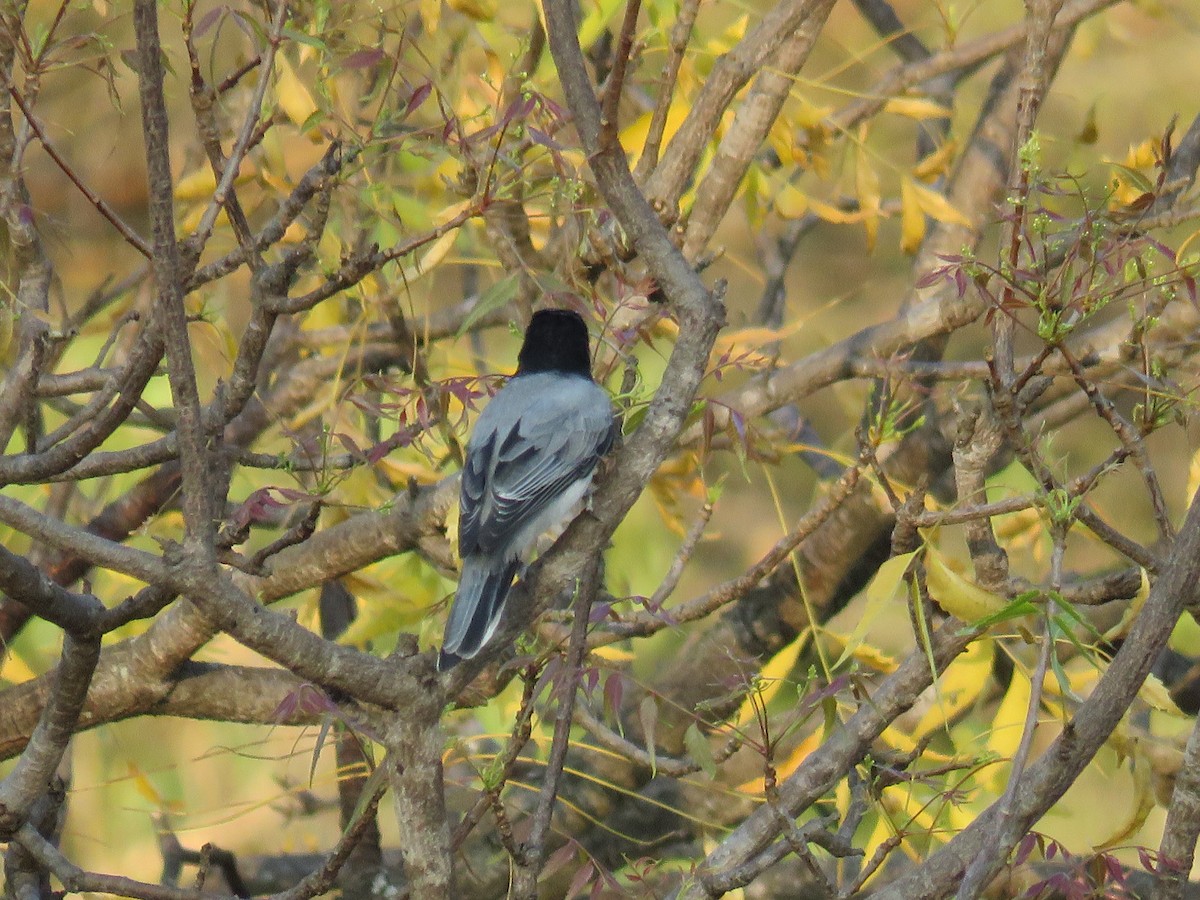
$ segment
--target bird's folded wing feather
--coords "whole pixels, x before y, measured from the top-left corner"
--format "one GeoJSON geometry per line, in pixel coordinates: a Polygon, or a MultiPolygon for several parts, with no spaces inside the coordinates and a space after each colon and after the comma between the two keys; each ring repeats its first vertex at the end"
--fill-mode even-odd
{"type": "Polygon", "coordinates": [[[492,552],[503,546],[509,538],[543,511],[575,481],[590,474],[599,459],[612,445],[614,424],[606,394],[601,407],[582,409],[546,398],[530,406],[504,434],[491,429],[481,435],[478,425],[463,474],[463,510],[459,529],[460,553],[492,552]]]}

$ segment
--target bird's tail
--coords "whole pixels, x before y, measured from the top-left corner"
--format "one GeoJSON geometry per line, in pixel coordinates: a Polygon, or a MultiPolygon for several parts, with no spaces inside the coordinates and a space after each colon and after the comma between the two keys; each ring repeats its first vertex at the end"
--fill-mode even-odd
{"type": "Polygon", "coordinates": [[[504,603],[520,563],[518,559],[506,560],[485,560],[469,557],[464,560],[459,582],[445,630],[442,650],[439,656],[438,669],[445,671],[462,660],[474,657],[493,635],[500,621],[504,603]]]}

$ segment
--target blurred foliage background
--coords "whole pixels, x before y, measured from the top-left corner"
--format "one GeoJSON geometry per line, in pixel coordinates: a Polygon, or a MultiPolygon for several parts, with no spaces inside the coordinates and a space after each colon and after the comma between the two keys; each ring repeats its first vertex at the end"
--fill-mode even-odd
{"type": "MultiPolygon", "coordinates": [[[[552,59],[543,53],[531,72],[520,71],[540,11],[535,4],[469,0],[297,3],[284,30],[265,106],[271,123],[237,177],[240,200],[262,220],[337,140],[360,153],[333,204],[312,271],[301,274],[292,294],[318,287],[354,250],[430,234],[470,208],[483,172],[494,196],[519,199],[528,215],[532,248],[549,251],[563,229],[583,229],[577,213],[595,202],[582,153],[568,137],[552,59]],[[496,150],[493,137],[519,128],[523,137],[496,150]]],[[[646,305],[647,283],[615,280],[583,285],[564,267],[522,270],[500,253],[492,224],[470,217],[297,317],[305,353],[332,361],[321,388],[274,422],[255,451],[306,460],[311,471],[238,467],[229,495],[260,519],[250,549],[279,536],[267,520],[320,496],[323,524],[386,505],[407,483],[432,484],[454,470],[479,403],[515,364],[523,278],[533,279],[540,302],[571,302],[589,311],[606,385],[636,412],[653,390],[674,336],[667,321],[639,333],[621,331],[622,311],[646,305]],[[422,375],[338,366],[338,355],[373,339],[399,313],[414,336],[456,321],[450,336],[424,346],[422,375]],[[625,353],[637,355],[637,379],[622,392],[625,353]],[[344,454],[370,457],[370,465],[340,467],[344,454]]],[[[932,99],[903,95],[849,135],[829,131],[830,115],[866,96],[895,61],[888,46],[849,3],[837,3],[766,147],[712,240],[709,276],[728,279],[728,323],[713,357],[728,361],[703,387],[713,397],[891,316],[912,282],[911,258],[927,224],[960,216],[937,192],[985,98],[986,77],[970,78],[956,96],[947,140],[924,160],[913,155],[918,130],[942,111],[932,99]],[[762,321],[762,241],[808,213],[818,219],[787,270],[785,307],[778,328],[762,321]],[[876,204],[877,216],[846,208],[845,198],[876,204]]],[[[246,855],[323,849],[337,832],[336,768],[319,726],[296,729],[143,717],[78,734],[71,751],[72,779],[63,848],[80,865],[155,881],[162,863],[153,848],[164,825],[190,847],[210,842],[246,855]]],[[[1070,173],[1099,206],[1133,202],[1171,117],[1191,117],[1200,62],[1200,15],[1184,0],[1121,3],[1081,24],[1038,120],[1042,172],[1070,173]]],[[[815,501],[818,477],[796,448],[755,423],[745,446],[728,438],[710,453],[694,446],[671,459],[619,529],[605,558],[607,587],[618,598],[652,596],[704,502],[715,501],[711,521],[675,593],[687,598],[748,569],[815,501]]],[[[150,231],[129,12],[124,2],[29,3],[24,33],[49,40],[35,108],[40,128],[71,169],[140,234],[150,231]]],[[[914,859],[972,817],[1005,783],[1003,760],[1014,752],[1029,698],[1028,672],[999,687],[990,675],[1003,644],[982,640],[952,666],[938,691],[884,736],[897,754],[931,731],[926,763],[978,753],[979,765],[960,774],[965,803],[948,803],[944,784],[890,788],[863,827],[866,855],[895,834],[914,859]]],[[[216,184],[190,123],[182,18],[191,16],[205,76],[216,85],[240,71],[263,48],[267,18],[254,3],[161,3],[179,231],[197,224],[216,184]]],[[[145,263],[40,147],[30,147],[21,166],[54,272],[52,323],[74,317],[101,287],[136,275],[145,263]]],[[[1156,847],[1164,813],[1152,756],[1115,742],[1037,829],[1079,853],[1110,842],[1135,866],[1138,847],[1156,847]]],[[[893,566],[828,622],[784,648],[755,683],[761,711],[783,716],[806,677],[844,653],[884,672],[915,645],[893,566]]],[[[361,607],[344,641],[386,653],[401,632],[415,632],[423,648],[436,646],[455,579],[446,547],[439,558],[409,554],[375,563],[345,580],[361,607]]],[[[190,330],[203,396],[228,376],[247,317],[248,273],[242,269],[189,295],[190,330]]],[[[468,795],[517,714],[522,687],[514,683],[485,705],[448,716],[447,785],[468,795]]],[[[898,0],[893,7],[910,31],[931,47],[959,46],[1023,20],[1019,2],[898,0]]],[[[762,14],[756,2],[702,2],[667,129],[675,128],[712,66],[762,14]]],[[[621,118],[621,141],[634,157],[647,131],[675,2],[649,0],[639,32],[640,65],[621,118]]],[[[850,461],[871,382],[846,380],[799,402],[823,455],[850,461]]],[[[129,336],[130,314],[145,306],[149,283],[141,280],[84,325],[58,366],[84,369],[129,336]]],[[[1185,420],[1149,437],[1171,515],[1180,517],[1197,480],[1193,431],[1185,420]]],[[[688,629],[668,629],[651,639],[597,650],[606,674],[652,685],[685,645],[688,629]]],[[[1156,526],[1133,469],[1108,476],[1090,497],[1097,512],[1139,541],[1153,541],[1156,526]]],[[[688,779],[690,817],[714,806],[760,803],[763,785],[751,766],[688,779]]],[[[1043,580],[1051,547],[1037,510],[997,519],[1015,572],[1043,580]]],[[[9,646],[0,681],[13,686],[48,670],[58,659],[59,630],[36,620],[9,646]]],[[[1062,471],[1081,472],[1107,457],[1104,422],[1074,421],[1051,438],[1062,471]]],[[[71,503],[80,522],[134,485],[138,472],[78,482],[71,503]]],[[[622,4],[599,0],[581,4],[581,44],[587,49],[620,20],[622,4]]],[[[183,532],[181,514],[168,508],[145,523],[128,543],[152,551],[183,532]]],[[[147,415],[120,429],[102,449],[119,451],[161,436],[164,424],[147,415]]],[[[264,660],[222,635],[196,655],[200,661],[257,664],[264,660]]],[[[1191,729],[1168,700],[1149,712],[1150,731],[1166,741],[1191,729]]],[[[90,589],[109,603],[137,589],[131,579],[98,569],[90,589]]],[[[946,359],[979,360],[988,334],[967,329],[953,337],[946,359]]],[[[1014,464],[990,479],[994,499],[1031,490],[1031,479],[1014,464]]],[[[1110,551],[1073,537],[1071,565],[1080,570],[1109,563],[1110,551]]],[[[251,92],[236,84],[217,101],[223,119],[240,122],[251,92]]],[[[781,779],[822,734],[805,728],[777,765],[781,779]]],[[[53,484],[4,489],[40,509],[57,497],[53,484]]],[[[223,215],[201,264],[238,245],[223,215]]],[[[316,628],[317,590],[284,601],[316,628]]],[[[1193,220],[1163,239],[1194,259],[1193,220]]],[[[1083,692],[1097,670],[1079,656],[1065,674],[1083,692]]],[[[1182,623],[1173,644],[1183,653],[1200,653],[1196,626],[1182,623]]],[[[153,408],[170,407],[166,377],[155,377],[144,397],[153,408]]],[[[937,551],[954,571],[966,553],[949,534],[937,551]]],[[[980,243],[981,258],[1000,244],[999,210],[980,243]]],[[[744,703],[730,721],[753,732],[757,709],[744,703]]],[[[544,753],[550,727],[538,721],[528,756],[544,753]]],[[[31,540],[4,527],[4,546],[27,553],[31,540]]],[[[536,763],[508,791],[536,788],[536,763]]],[[[66,402],[44,423],[48,432],[74,411],[66,402]]],[[[146,627],[137,622],[107,637],[117,642],[146,627]]],[[[574,777],[604,780],[602,764],[574,777]]],[[[303,240],[298,224],[282,246],[303,240]]]]}

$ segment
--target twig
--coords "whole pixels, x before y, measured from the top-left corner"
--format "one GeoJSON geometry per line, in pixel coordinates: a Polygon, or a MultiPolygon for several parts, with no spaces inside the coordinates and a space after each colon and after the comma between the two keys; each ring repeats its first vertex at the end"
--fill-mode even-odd
{"type": "Polygon", "coordinates": [[[446,700],[432,658],[426,656],[410,658],[410,694],[397,708],[403,711],[390,716],[385,742],[390,756],[380,765],[385,766],[394,793],[396,818],[407,880],[413,896],[433,900],[454,900],[453,869],[451,863],[450,837],[446,814],[442,764],[444,740],[439,722],[446,700]]]}
{"type": "Polygon", "coordinates": [[[72,862],[30,825],[25,823],[13,837],[70,891],[76,893],[93,892],[143,900],[237,900],[231,896],[145,883],[127,877],[88,872],[72,862]]]}
{"type": "MultiPolygon", "coordinates": [[[[1019,77],[1021,82],[1017,110],[1017,126],[1011,158],[1007,191],[1013,208],[1004,225],[1002,256],[1010,271],[1017,272],[1021,264],[1021,247],[1026,234],[1026,213],[1031,186],[1030,176],[1037,162],[1032,158],[1030,142],[1043,94],[1047,86],[1046,51],[1055,18],[1062,6],[1063,0],[1026,0],[1028,26],[1024,59],[1019,77]]],[[[1014,383],[1013,346],[1015,323],[1013,316],[1017,300],[1011,281],[1005,281],[998,309],[992,319],[993,365],[997,404],[1008,404],[1019,389],[1014,383]]]]}
{"type": "Polygon", "coordinates": [[[162,323],[171,392],[177,410],[184,517],[189,549],[198,563],[207,555],[206,564],[213,568],[214,506],[215,495],[209,456],[209,436],[203,432],[199,395],[191,351],[183,293],[183,261],[175,234],[173,185],[169,152],[169,122],[164,93],[164,73],[155,0],[135,0],[133,19],[139,59],[138,78],[148,176],[153,242],[153,267],[158,294],[157,317],[162,323]]]}
{"type": "Polygon", "coordinates": [[[1166,505],[1165,498],[1155,470],[1149,459],[1142,434],[1118,412],[1114,404],[1101,391],[1094,381],[1088,378],[1075,358],[1066,348],[1058,346],[1059,353],[1066,361],[1080,390],[1087,396],[1099,416],[1107,422],[1119,440],[1136,462],[1150,498],[1155,520],[1161,540],[1168,541],[1173,537],[1174,531],[1166,505]]]}
{"type": "Polygon", "coordinates": [[[522,846],[523,859],[519,861],[514,875],[513,896],[519,900],[536,900],[538,895],[537,882],[546,858],[546,840],[557,799],[558,788],[570,743],[570,733],[586,651],[590,612],[598,588],[599,556],[594,554],[587,568],[581,572],[574,610],[575,617],[565,664],[557,690],[558,697],[552,741],[543,774],[542,786],[532,820],[529,836],[522,846]]]}
{"type": "Polygon", "coordinates": [[[316,529],[322,507],[322,501],[318,500],[311,503],[303,518],[285,533],[254,553],[246,563],[250,571],[262,573],[267,560],[289,547],[303,543],[311,537],[316,529]]]}
{"type": "Polygon", "coordinates": [[[693,175],[701,154],[715,132],[722,116],[741,88],[763,67],[809,15],[811,3],[807,0],[782,0],[765,13],[761,20],[729,51],[718,58],[679,128],[671,139],[652,175],[647,179],[645,195],[658,214],[673,222],[678,200],[693,175]]]}
{"type": "MultiPolygon", "coordinates": [[[[1030,23],[1027,19],[1020,23],[974,40],[955,45],[922,61],[900,65],[864,91],[861,99],[834,113],[827,121],[834,132],[848,131],[878,112],[890,98],[900,95],[908,88],[950,72],[972,69],[1012,48],[1028,38],[1030,23]]],[[[1069,28],[1107,8],[1116,5],[1120,0],[1069,0],[1056,18],[1056,27],[1069,28]]]]}
{"type": "Polygon", "coordinates": [[[805,4],[805,13],[781,44],[768,58],[736,112],[732,123],[721,139],[712,162],[699,184],[688,217],[682,252],[687,259],[697,261],[727,211],[752,162],[767,137],[794,85],[794,78],[807,60],[834,4],[833,0],[812,0],[805,4]]]}
{"type": "MultiPolygon", "coordinates": [[[[1003,795],[997,802],[993,838],[976,856],[968,867],[956,895],[957,900],[976,900],[1021,836],[1020,829],[1013,827],[1015,802],[1023,788],[1022,782],[1031,752],[1051,657],[1056,652],[1052,621],[1055,614],[1055,601],[1050,597],[1043,618],[1043,633],[1036,665],[1031,676],[1030,694],[1021,736],[1011,762],[1011,768],[1003,795]]],[[[1053,537],[1054,542],[1051,579],[1052,592],[1057,593],[1061,585],[1062,556],[1065,550],[1066,528],[1056,526],[1053,537]]]]}
{"type": "Polygon", "coordinates": [[[681,778],[700,771],[700,766],[690,760],[676,759],[657,752],[653,758],[646,750],[615,732],[598,719],[585,704],[576,704],[575,717],[579,724],[591,734],[598,744],[644,768],[670,777],[681,778]]]}
{"type": "MultiPolygon", "coordinates": [[[[268,44],[261,67],[258,84],[248,106],[246,118],[230,153],[212,197],[195,230],[188,240],[197,257],[210,236],[218,214],[226,204],[243,159],[251,144],[267,87],[271,81],[270,76],[275,56],[281,41],[288,8],[287,0],[279,0],[268,38],[268,44]]],[[[249,237],[239,233],[239,238],[249,237]]]]}
{"type": "Polygon", "coordinates": [[[8,85],[7,90],[17,104],[29,125],[46,152],[69,180],[101,215],[112,224],[125,240],[147,259],[151,258],[152,252],[149,244],[126,223],[119,216],[106,201],[93,192],[48,139],[40,124],[27,107],[23,98],[14,86],[8,85]]]}
{"type": "Polygon", "coordinates": [[[685,569],[705,531],[714,511],[714,504],[706,499],[679,547],[667,572],[646,605],[653,609],[658,609],[673,594],[685,569]]]}
{"type": "Polygon", "coordinates": [[[450,219],[419,236],[411,238],[385,250],[374,248],[354,255],[344,262],[339,270],[327,278],[324,284],[299,297],[282,297],[272,302],[271,307],[277,314],[292,314],[305,311],[361,280],[367,274],[376,270],[385,264],[407,255],[427,244],[458,228],[471,219],[479,215],[482,207],[477,204],[470,204],[450,219]]]}
{"type": "MultiPolygon", "coordinates": [[[[920,648],[909,656],[876,690],[869,703],[863,703],[851,718],[832,732],[779,787],[779,806],[786,813],[795,815],[812,804],[863,757],[876,737],[931,684],[934,677],[925,648],[920,648]]],[[[759,806],[708,855],[697,872],[699,880],[736,869],[756,857],[775,841],[779,833],[777,810],[759,806]]],[[[930,651],[937,671],[941,671],[975,638],[976,632],[955,619],[950,619],[932,638],[930,651]]],[[[678,900],[706,900],[710,896],[698,882],[681,889],[678,900]]]]}
{"type": "MultiPolygon", "coordinates": [[[[953,452],[953,465],[958,499],[986,497],[985,479],[988,466],[1001,448],[1002,435],[989,407],[985,406],[960,413],[957,437],[953,452]]],[[[996,541],[990,515],[965,521],[965,536],[979,582],[991,589],[1007,581],[1009,571],[1007,554],[996,541]]]]}
{"type": "Polygon", "coordinates": [[[598,140],[598,146],[603,150],[608,151],[617,148],[619,120],[619,108],[626,72],[630,59],[641,4],[641,0],[627,0],[621,27],[614,51],[613,67],[608,79],[602,102],[598,140]]]}
{"type": "Polygon", "coordinates": [[[803,516],[795,528],[781,539],[757,562],[744,573],[717,586],[671,610],[668,617],[651,612],[641,612],[598,630],[592,635],[591,644],[596,646],[632,637],[652,634],[669,625],[676,625],[701,619],[742,596],[773,571],[842,504],[858,484],[863,465],[861,461],[856,465],[848,468],[828,492],[819,505],[803,516]]]}
{"type": "MultiPolygon", "coordinates": [[[[529,667],[525,672],[523,694],[520,707],[508,742],[496,759],[500,766],[499,784],[493,789],[498,795],[499,787],[506,782],[519,755],[530,739],[532,732],[532,720],[534,712],[534,690],[537,686],[540,670],[536,667],[529,667]]],[[[455,827],[450,843],[451,851],[456,852],[475,827],[486,810],[494,805],[495,800],[489,795],[494,791],[490,790],[481,796],[455,827]]]]}
{"type": "Polygon", "coordinates": [[[679,70],[683,60],[699,8],[700,0],[683,0],[679,5],[679,14],[671,29],[668,41],[668,57],[659,79],[656,103],[643,147],[635,169],[635,177],[639,183],[644,183],[648,175],[657,166],[660,149],[675,91],[679,70]]]}
{"type": "Polygon", "coordinates": [[[327,856],[321,867],[307,876],[290,889],[269,896],[268,900],[307,900],[327,892],[334,883],[339,873],[365,834],[376,820],[377,807],[386,789],[386,781],[380,781],[373,792],[363,805],[357,818],[344,830],[337,843],[327,856]]]}

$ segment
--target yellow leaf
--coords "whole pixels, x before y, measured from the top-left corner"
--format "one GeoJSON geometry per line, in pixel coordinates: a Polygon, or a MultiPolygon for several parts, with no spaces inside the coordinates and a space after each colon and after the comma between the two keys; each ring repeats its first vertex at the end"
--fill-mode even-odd
{"type": "MultiPolygon", "coordinates": [[[[808,756],[821,744],[824,734],[820,728],[808,735],[784,760],[776,764],[776,778],[780,781],[790,776],[808,756]]],[[[742,784],[735,788],[738,792],[755,796],[763,796],[763,777],[757,777],[742,784]]]]}
{"type": "Polygon", "coordinates": [[[766,344],[780,341],[794,334],[808,323],[801,321],[780,329],[774,329],[766,327],[748,327],[721,333],[715,341],[714,350],[718,354],[727,351],[748,351],[759,350],[766,344]]]}
{"type": "MultiPolygon", "coordinates": [[[[745,36],[749,18],[747,15],[743,15],[736,20],[720,35],[709,40],[706,47],[715,57],[728,52],[745,36]]],[[[582,46],[589,46],[581,35],[580,42],[582,46]]]]}
{"type": "Polygon", "coordinates": [[[591,654],[613,663],[628,663],[633,662],[636,655],[615,645],[610,644],[596,647],[590,651],[591,654]]]}
{"type": "Polygon", "coordinates": [[[1200,238],[1200,230],[1195,230],[1188,235],[1178,246],[1176,250],[1176,258],[1183,262],[1187,258],[1191,245],[1198,238],[1200,238]]]}
{"type": "Polygon", "coordinates": [[[1155,709],[1181,719],[1190,718],[1175,703],[1166,687],[1158,676],[1151,674],[1146,679],[1138,691],[1139,698],[1155,709]]]}
{"type": "MultiPolygon", "coordinates": [[[[871,859],[878,848],[887,841],[895,836],[895,829],[889,817],[885,815],[881,815],[876,818],[874,827],[863,845],[863,850],[865,859],[871,859]]],[[[864,884],[864,887],[872,884],[876,877],[885,867],[879,865],[864,884]]]]}
{"type": "MultiPolygon", "coordinates": [[[[415,479],[421,485],[431,484],[441,479],[441,473],[432,469],[426,464],[420,461],[408,460],[391,455],[378,461],[375,466],[382,468],[390,478],[399,483],[407,482],[410,478],[415,479]]],[[[452,535],[457,533],[452,530],[448,534],[452,535]]],[[[458,510],[457,504],[454,504],[454,510],[458,510]]]]}
{"type": "MultiPolygon", "coordinates": [[[[422,26],[424,31],[431,35],[436,32],[440,23],[442,4],[441,0],[419,0],[419,8],[422,26]]],[[[539,11],[542,4],[536,4],[539,11]]]]}
{"type": "Polygon", "coordinates": [[[771,148],[776,154],[782,163],[797,162],[794,135],[794,130],[780,117],[775,122],[769,132],[767,140],[771,148]]]}
{"type": "Polygon", "coordinates": [[[445,258],[458,236],[458,230],[456,229],[448,232],[433,242],[419,259],[411,265],[402,268],[402,278],[407,283],[412,283],[433,269],[445,258]]]}
{"type": "MultiPolygon", "coordinates": [[[[1008,689],[992,720],[992,727],[987,743],[987,748],[1005,763],[1010,762],[1019,745],[1028,708],[1031,701],[1031,682],[1029,676],[1019,668],[1014,668],[1008,689]]],[[[992,766],[990,777],[991,790],[998,793],[1004,789],[1010,768],[1007,764],[992,766]]]]}
{"type": "MultiPolygon", "coordinates": [[[[880,216],[881,201],[879,176],[871,163],[867,152],[861,141],[857,146],[855,173],[856,193],[863,219],[868,252],[873,251],[877,240],[880,216]]],[[[859,136],[865,139],[865,132],[859,136]]]]}
{"type": "Polygon", "coordinates": [[[986,590],[950,569],[941,554],[933,546],[927,546],[925,560],[927,584],[932,597],[946,611],[968,623],[978,621],[996,613],[1009,604],[1004,597],[986,590]]]}
{"type": "MultiPolygon", "coordinates": [[[[890,674],[896,670],[898,663],[894,657],[869,644],[861,644],[850,652],[849,656],[856,662],[873,671],[884,674],[890,674]]],[[[822,632],[827,646],[833,651],[847,647],[850,641],[850,635],[826,629],[822,632]]]]}
{"type": "Polygon", "coordinates": [[[922,212],[938,221],[968,228],[972,228],[972,223],[948,201],[944,195],[911,179],[905,179],[905,183],[911,185],[914,199],[922,212]]]}
{"type": "Polygon", "coordinates": [[[785,182],[775,198],[775,208],[779,215],[786,219],[799,219],[808,211],[809,198],[789,182],[785,182]]]}
{"type": "Polygon", "coordinates": [[[761,688],[743,700],[735,720],[738,728],[743,728],[757,719],[756,709],[767,706],[785,683],[785,678],[792,671],[801,650],[807,643],[810,633],[807,629],[781,650],[765,664],[760,673],[761,688]]]}
{"type": "MultiPolygon", "coordinates": [[[[1149,595],[1150,587],[1148,575],[1144,567],[1140,570],[1141,580],[1141,586],[1126,608],[1117,624],[1108,630],[1104,636],[1105,640],[1111,640],[1115,638],[1124,636],[1132,622],[1140,611],[1149,595]]],[[[1195,458],[1193,458],[1193,468],[1195,465],[1195,458]]]]}
{"type": "Polygon", "coordinates": [[[3,359],[10,345],[15,323],[19,316],[15,308],[15,302],[9,294],[0,294],[0,359],[3,359]]]}
{"type": "Polygon", "coordinates": [[[824,129],[824,122],[833,111],[833,106],[818,105],[802,96],[796,106],[790,113],[788,117],[788,122],[791,126],[806,129],[824,129]]]}
{"type": "Polygon", "coordinates": [[[297,75],[284,55],[276,55],[276,67],[279,74],[276,88],[278,103],[290,120],[297,125],[302,125],[318,108],[309,90],[297,75]]]}
{"type": "Polygon", "coordinates": [[[24,659],[10,647],[3,658],[3,662],[0,666],[0,680],[9,684],[18,684],[35,679],[37,675],[24,659]]]}
{"type": "Polygon", "coordinates": [[[884,604],[891,600],[899,587],[908,568],[917,550],[891,558],[881,565],[865,590],[866,603],[856,626],[839,658],[832,666],[837,670],[862,642],[869,627],[873,624],[884,604]]]}
{"type": "MultiPolygon", "coordinates": [[[[899,846],[913,861],[921,861],[929,851],[923,840],[914,841],[910,836],[919,838],[927,836],[937,843],[946,843],[952,836],[952,832],[939,825],[934,799],[923,796],[924,792],[916,792],[911,785],[891,785],[882,791],[879,798],[879,806],[882,812],[872,834],[867,840],[864,850],[867,858],[871,858],[877,848],[885,841],[898,836],[902,838],[899,846]]],[[[865,883],[869,885],[887,867],[879,866],[865,883]]],[[[952,815],[951,820],[965,821],[965,817],[956,817],[952,815]]],[[[946,801],[937,801],[942,806],[946,806],[946,801]]]]}
{"type": "Polygon", "coordinates": [[[809,197],[808,202],[812,212],[824,220],[836,224],[856,224],[865,218],[863,212],[843,210],[834,205],[809,197]]]}
{"type": "Polygon", "coordinates": [[[884,674],[892,674],[899,666],[896,658],[869,644],[864,644],[853,650],[853,657],[855,661],[877,672],[884,674]]]}
{"type": "Polygon", "coordinates": [[[910,254],[916,253],[919,248],[924,237],[926,225],[925,218],[918,201],[915,190],[915,182],[910,178],[903,178],[901,184],[901,238],[900,245],[902,252],[910,254]]]}
{"type": "Polygon", "coordinates": [[[265,168],[261,171],[260,176],[265,183],[271,188],[281,194],[285,194],[290,193],[294,185],[287,179],[269,168],[265,168]]]}
{"type": "MultiPolygon", "coordinates": [[[[180,178],[176,183],[174,189],[175,198],[182,201],[205,200],[209,199],[215,191],[217,182],[214,173],[207,164],[195,171],[180,178]]],[[[244,161],[234,180],[235,185],[241,185],[255,178],[257,174],[255,166],[249,161],[244,161]]]]}
{"type": "Polygon", "coordinates": [[[1190,462],[1188,474],[1186,497],[1193,497],[1200,488],[1200,448],[1193,455],[1190,462]]]}
{"type": "Polygon", "coordinates": [[[888,100],[883,108],[886,112],[907,117],[916,120],[923,120],[933,118],[946,118],[950,116],[950,109],[928,98],[916,97],[896,97],[888,100]]]}
{"type": "Polygon", "coordinates": [[[967,650],[951,663],[936,684],[936,701],[924,714],[914,730],[915,736],[919,739],[929,733],[946,726],[961,712],[973,704],[988,683],[993,664],[994,644],[991,640],[978,640],[968,646],[967,650]]]}
{"type": "MultiPolygon", "coordinates": [[[[914,792],[912,786],[907,784],[894,784],[884,789],[879,798],[881,804],[895,822],[898,818],[901,831],[916,832],[933,835],[939,833],[928,803],[924,803],[914,792]]],[[[950,838],[945,835],[941,835],[943,842],[950,838]]]]}
{"type": "Polygon", "coordinates": [[[136,763],[131,760],[127,762],[129,775],[138,794],[155,806],[161,809],[168,805],[166,800],[136,763]]]}
{"type": "Polygon", "coordinates": [[[1111,849],[1126,844],[1142,828],[1155,805],[1155,799],[1152,787],[1152,768],[1149,760],[1144,754],[1135,752],[1131,758],[1134,795],[1134,802],[1126,806],[1128,813],[1125,819],[1118,823],[1113,833],[1106,839],[1095,846],[1095,850],[1100,851],[1111,849]]]}
{"type": "Polygon", "coordinates": [[[591,47],[601,36],[618,9],[622,6],[621,0],[599,0],[599,2],[585,4],[583,8],[588,10],[578,29],[580,46],[591,47]]]}
{"type": "Polygon", "coordinates": [[[1187,655],[1195,655],[1200,645],[1200,625],[1191,615],[1181,617],[1174,628],[1169,639],[1169,645],[1172,649],[1187,655]]]}
{"type": "Polygon", "coordinates": [[[430,618],[430,611],[445,599],[453,589],[452,583],[412,554],[393,557],[345,577],[346,588],[359,600],[359,614],[338,639],[344,645],[363,647],[367,642],[391,635],[430,618]]]}
{"type": "Polygon", "coordinates": [[[489,21],[494,18],[498,10],[498,0],[447,0],[447,4],[453,9],[464,14],[477,21],[489,21]]]}
{"type": "Polygon", "coordinates": [[[925,181],[929,181],[947,173],[958,149],[957,142],[951,139],[947,139],[933,152],[921,160],[913,169],[913,174],[918,178],[925,181]]]}
{"type": "Polygon", "coordinates": [[[216,178],[210,167],[206,165],[193,172],[181,177],[175,184],[174,195],[177,200],[193,200],[206,199],[212,195],[216,187],[216,178]]]}
{"type": "Polygon", "coordinates": [[[890,725],[879,735],[881,740],[890,747],[904,754],[914,753],[917,748],[917,742],[906,732],[895,725],[890,725]]]}
{"type": "MultiPolygon", "coordinates": [[[[651,113],[645,113],[621,131],[621,145],[639,156],[644,148],[652,117],[651,113]]],[[[689,112],[690,106],[676,97],[669,107],[663,129],[662,140],[664,146],[673,137],[689,112]]]]}
{"type": "Polygon", "coordinates": [[[1130,168],[1150,168],[1154,166],[1156,161],[1156,148],[1158,141],[1154,138],[1148,138],[1136,145],[1131,145],[1123,162],[1124,165],[1130,168]]]}

